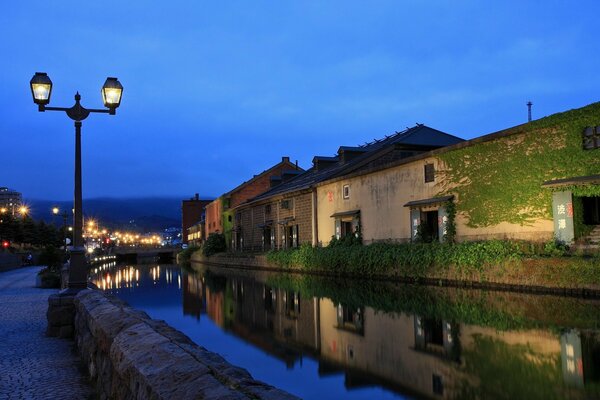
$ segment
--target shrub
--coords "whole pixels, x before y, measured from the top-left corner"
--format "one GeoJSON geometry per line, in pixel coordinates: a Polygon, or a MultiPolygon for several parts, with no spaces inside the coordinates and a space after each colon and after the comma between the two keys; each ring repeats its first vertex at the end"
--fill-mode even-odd
{"type": "Polygon", "coordinates": [[[203,244],[202,249],[203,255],[210,256],[217,253],[227,251],[225,236],[220,233],[211,233],[203,244]]]}
{"type": "Polygon", "coordinates": [[[189,247],[178,254],[178,260],[180,264],[186,264],[190,262],[191,257],[193,253],[201,249],[200,248],[200,247],[195,246],[191,246],[189,247]]]}
{"type": "Polygon", "coordinates": [[[567,245],[563,242],[557,239],[553,239],[544,245],[544,254],[548,256],[557,257],[566,255],[569,249],[567,245]]]}
{"type": "Polygon", "coordinates": [[[52,246],[46,246],[39,256],[38,260],[39,264],[47,266],[50,271],[59,272],[62,265],[63,259],[63,255],[56,247],[52,246]]]}

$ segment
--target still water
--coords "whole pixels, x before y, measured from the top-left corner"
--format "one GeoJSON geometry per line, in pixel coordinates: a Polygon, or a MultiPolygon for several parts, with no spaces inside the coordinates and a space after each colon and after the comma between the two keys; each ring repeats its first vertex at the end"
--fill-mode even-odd
{"type": "Polygon", "coordinates": [[[246,369],[256,378],[306,399],[395,399],[399,398],[490,399],[527,399],[600,398],[600,301],[581,299],[472,290],[405,285],[386,282],[333,280],[308,276],[210,267],[195,265],[195,270],[186,270],[174,265],[130,266],[105,266],[92,271],[92,281],[99,287],[183,332],[198,344],[225,357],[231,363],[246,369]]]}

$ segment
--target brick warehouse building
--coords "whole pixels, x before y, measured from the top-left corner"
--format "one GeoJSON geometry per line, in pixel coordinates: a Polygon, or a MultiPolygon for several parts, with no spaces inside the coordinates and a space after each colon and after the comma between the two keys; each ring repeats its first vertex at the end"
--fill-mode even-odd
{"type": "Polygon", "coordinates": [[[182,241],[184,244],[188,244],[188,232],[189,228],[196,224],[200,221],[206,205],[213,201],[212,199],[200,199],[197,192],[194,197],[187,200],[182,200],[182,241]]]}
{"type": "Polygon", "coordinates": [[[205,237],[212,233],[224,233],[226,237],[226,242],[228,246],[232,244],[233,215],[230,210],[236,207],[251,198],[255,197],[268,190],[270,187],[271,178],[279,176],[287,171],[297,171],[292,173],[302,172],[305,171],[296,164],[291,163],[289,157],[282,157],[281,161],[268,169],[254,176],[249,180],[243,183],[206,205],[205,233],[205,237]]]}

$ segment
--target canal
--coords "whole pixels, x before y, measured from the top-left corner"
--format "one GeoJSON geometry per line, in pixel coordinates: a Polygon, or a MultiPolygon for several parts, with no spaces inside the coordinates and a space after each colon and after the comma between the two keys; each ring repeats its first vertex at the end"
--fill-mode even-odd
{"type": "Polygon", "coordinates": [[[94,270],[91,279],[97,286],[181,331],[201,346],[220,354],[233,364],[245,368],[256,378],[306,399],[394,399],[398,398],[527,399],[600,398],[600,300],[408,285],[386,282],[326,279],[310,276],[193,265],[195,270],[182,269],[176,265],[124,266],[105,265],[94,270]]]}

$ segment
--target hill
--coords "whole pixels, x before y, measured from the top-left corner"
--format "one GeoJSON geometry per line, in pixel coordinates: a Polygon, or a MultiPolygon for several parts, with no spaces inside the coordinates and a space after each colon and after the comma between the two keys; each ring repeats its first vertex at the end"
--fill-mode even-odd
{"type": "MultiPolygon", "coordinates": [[[[90,218],[99,221],[100,225],[113,229],[127,230],[128,229],[143,232],[148,232],[161,230],[171,227],[181,227],[181,198],[148,197],[146,198],[95,198],[83,200],[84,219],[90,218]]],[[[37,219],[42,219],[48,222],[53,222],[56,217],[58,224],[60,218],[52,215],[52,207],[57,206],[62,210],[72,210],[72,202],[31,199],[24,202],[30,207],[32,218],[37,219]]]]}

